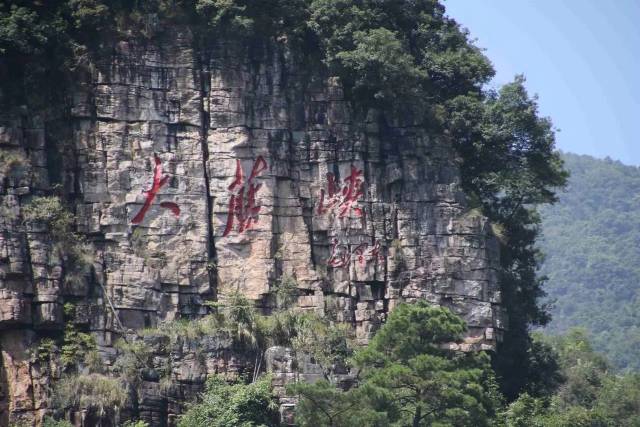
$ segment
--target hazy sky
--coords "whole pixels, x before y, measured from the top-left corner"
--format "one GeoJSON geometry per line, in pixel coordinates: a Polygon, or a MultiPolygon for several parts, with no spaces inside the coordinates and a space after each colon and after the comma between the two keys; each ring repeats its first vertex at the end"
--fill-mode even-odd
{"type": "Polygon", "coordinates": [[[470,31],[478,46],[485,49],[497,72],[494,84],[499,85],[511,80],[515,74],[522,73],[526,76],[529,93],[538,93],[541,114],[552,117],[554,125],[562,130],[557,136],[558,147],[563,150],[600,157],[608,156],[628,164],[640,165],[640,139],[637,134],[640,127],[640,0],[444,0],[447,13],[470,31]]]}

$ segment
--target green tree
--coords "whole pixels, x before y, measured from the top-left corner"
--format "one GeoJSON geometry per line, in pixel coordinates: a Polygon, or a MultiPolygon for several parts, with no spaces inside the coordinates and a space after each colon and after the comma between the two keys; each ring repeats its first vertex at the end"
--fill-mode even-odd
{"type": "Polygon", "coordinates": [[[530,98],[524,86],[524,78],[520,75],[515,81],[502,87],[498,93],[489,93],[483,96],[459,96],[447,103],[448,120],[446,127],[463,159],[462,171],[463,185],[472,202],[500,229],[500,278],[503,303],[508,315],[509,326],[494,358],[494,365],[501,379],[504,393],[512,400],[529,383],[534,372],[530,364],[530,350],[532,343],[528,330],[531,325],[545,325],[549,320],[548,310],[540,303],[545,294],[542,287],[544,280],[536,275],[542,255],[535,244],[540,231],[540,217],[536,206],[556,201],[555,190],[565,185],[567,176],[558,153],[554,150],[555,142],[554,132],[550,119],[539,117],[536,98],[530,98]]]}
{"type": "Polygon", "coordinates": [[[458,341],[466,327],[463,321],[446,308],[434,307],[423,301],[412,304],[402,304],[391,313],[387,322],[373,338],[368,346],[355,356],[355,363],[360,369],[365,382],[386,391],[393,405],[397,408],[402,424],[415,426],[431,425],[435,422],[456,425],[485,425],[492,410],[492,402],[483,382],[489,370],[487,357],[483,354],[454,352],[446,349],[446,344],[458,341]]]}
{"type": "Polygon", "coordinates": [[[566,381],[560,363],[560,356],[555,348],[546,337],[539,333],[532,334],[532,341],[528,351],[528,381],[525,387],[525,391],[533,396],[551,396],[556,392],[560,385],[566,381]]]}
{"type": "Polygon", "coordinates": [[[429,306],[426,302],[420,301],[413,304],[402,304],[391,313],[387,321],[367,346],[355,355],[354,363],[360,370],[361,386],[346,392],[337,390],[324,382],[311,385],[299,385],[291,390],[300,394],[301,402],[300,422],[304,425],[324,425],[328,426],[351,425],[349,421],[354,411],[371,421],[373,425],[411,425],[415,426],[440,425],[487,425],[497,403],[495,390],[491,386],[491,375],[487,356],[483,354],[458,352],[447,349],[447,344],[457,342],[465,329],[464,321],[445,308],[429,306]]]}
{"type": "Polygon", "coordinates": [[[323,59],[333,73],[341,77],[346,89],[361,106],[374,106],[408,113],[422,124],[446,99],[471,92],[478,93],[482,84],[488,81],[493,74],[493,69],[481,51],[470,43],[466,32],[460,29],[456,22],[446,16],[444,6],[435,0],[415,1],[400,0],[383,2],[372,0],[351,1],[347,0],[312,0],[310,6],[309,26],[315,36],[323,54],[323,59]]]}
{"type": "Polygon", "coordinates": [[[379,427],[391,425],[387,411],[393,412],[396,410],[385,403],[386,393],[380,394],[381,390],[377,388],[364,385],[345,391],[338,388],[325,379],[312,384],[300,382],[288,387],[288,393],[299,397],[299,402],[296,407],[295,422],[302,427],[359,427],[364,426],[379,427]]]}
{"type": "Polygon", "coordinates": [[[534,398],[525,393],[511,403],[507,409],[498,420],[496,424],[508,427],[608,427],[618,424],[612,424],[610,419],[596,411],[579,406],[571,406],[561,411],[553,407],[549,408],[547,401],[541,398],[534,398]]]}
{"type": "Polygon", "coordinates": [[[525,392],[499,414],[495,423],[509,427],[593,427],[636,426],[640,425],[640,378],[637,374],[617,375],[611,374],[608,361],[601,355],[594,351],[584,330],[576,329],[563,336],[544,337],[537,333],[535,342],[548,346],[556,356],[561,369],[562,383],[556,393],[548,393],[540,397],[533,397],[525,392]]]}
{"type": "Polygon", "coordinates": [[[547,407],[546,402],[539,398],[534,398],[525,392],[509,405],[501,415],[498,425],[504,425],[507,427],[543,427],[539,417],[543,414],[547,407]]]}
{"type": "Polygon", "coordinates": [[[620,376],[611,376],[605,379],[601,388],[598,394],[598,399],[595,405],[596,409],[610,419],[615,421],[616,425],[623,427],[640,426],[640,374],[629,374],[620,376]]]}
{"type": "Polygon", "coordinates": [[[202,401],[191,406],[179,419],[178,426],[183,427],[242,427],[279,426],[278,406],[272,392],[271,377],[266,376],[253,383],[245,384],[241,382],[229,383],[219,377],[212,377],[207,381],[206,390],[202,396],[202,401]]]}
{"type": "Polygon", "coordinates": [[[560,409],[565,409],[575,406],[579,406],[589,409],[593,408],[598,398],[599,392],[608,373],[610,363],[602,356],[594,351],[588,339],[585,331],[581,329],[574,329],[566,335],[550,339],[560,356],[560,362],[565,380],[554,397],[554,405],[560,409]]]}

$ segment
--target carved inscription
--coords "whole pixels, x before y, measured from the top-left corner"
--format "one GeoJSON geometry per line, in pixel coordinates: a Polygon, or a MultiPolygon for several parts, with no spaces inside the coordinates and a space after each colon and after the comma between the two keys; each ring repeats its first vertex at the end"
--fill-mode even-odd
{"type": "Polygon", "coordinates": [[[263,173],[267,168],[267,164],[263,157],[259,156],[255,161],[248,179],[245,180],[244,174],[240,160],[236,159],[236,168],[234,181],[229,185],[228,190],[231,194],[229,202],[226,225],[223,233],[223,237],[228,236],[234,228],[237,228],[238,233],[242,233],[252,227],[257,222],[261,206],[256,203],[256,196],[262,186],[260,183],[256,184],[255,179],[263,173]]]}
{"type": "Polygon", "coordinates": [[[349,249],[348,245],[339,243],[338,239],[334,239],[332,243],[330,256],[327,262],[327,265],[334,268],[342,268],[348,266],[352,259],[355,259],[359,264],[364,266],[367,262],[375,260],[383,260],[381,253],[381,248],[380,243],[377,239],[374,245],[370,245],[366,243],[359,244],[352,250],[349,249]]]}
{"type": "Polygon", "coordinates": [[[338,217],[342,218],[352,212],[357,217],[362,217],[364,212],[358,205],[358,199],[364,195],[364,188],[363,171],[351,165],[350,169],[350,173],[343,181],[344,185],[340,186],[340,184],[333,173],[327,173],[327,189],[321,189],[317,209],[317,214],[322,215],[334,211],[338,211],[338,217]]]}

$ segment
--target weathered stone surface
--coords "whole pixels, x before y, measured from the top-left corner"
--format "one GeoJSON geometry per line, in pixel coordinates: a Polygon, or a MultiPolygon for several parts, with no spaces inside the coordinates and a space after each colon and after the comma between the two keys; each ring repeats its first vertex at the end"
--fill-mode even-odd
{"type": "MultiPolygon", "coordinates": [[[[107,364],[114,356],[113,341],[126,330],[143,328],[180,318],[195,318],[208,312],[204,302],[238,289],[266,312],[272,308],[271,292],[283,276],[295,280],[299,293],[296,305],[353,325],[359,343],[365,343],[399,302],[420,299],[447,306],[464,317],[470,327],[467,348],[493,348],[504,326],[496,275],[497,247],[485,218],[468,214],[451,142],[416,126],[370,111],[366,116],[352,113],[336,79],[302,67],[284,46],[275,45],[253,58],[230,46],[212,44],[207,51],[196,51],[189,32],[176,29],[168,39],[141,44],[129,40],[116,43],[112,57],[98,59],[79,74],[77,87],[70,91],[69,117],[61,120],[59,111],[4,113],[0,120],[0,149],[19,153],[26,161],[0,177],[0,349],[3,353],[1,419],[14,421],[26,414],[35,421],[48,401],[46,395],[26,392],[32,385],[24,374],[36,368],[22,353],[39,342],[41,335],[63,328],[62,306],[67,302],[76,303],[76,320],[94,333],[107,364]],[[21,211],[34,195],[51,194],[54,185],[73,203],[77,232],[87,237],[95,251],[92,272],[79,281],[68,281],[65,261],[45,228],[25,227],[21,211]],[[148,190],[156,196],[139,223],[133,223],[148,197],[148,190]],[[16,343],[16,328],[33,329],[16,343]],[[165,179],[154,191],[154,171],[163,168],[157,180],[165,179]]],[[[159,364],[171,360],[173,384],[165,391],[151,374],[138,391],[139,414],[154,426],[174,421],[185,400],[200,391],[207,376],[219,372],[239,372],[253,362],[233,352],[230,345],[214,341],[202,350],[185,346],[157,355],[159,364]]],[[[277,379],[283,385],[294,372],[287,366],[277,379]]],[[[274,349],[270,364],[288,364],[274,349]]]]}

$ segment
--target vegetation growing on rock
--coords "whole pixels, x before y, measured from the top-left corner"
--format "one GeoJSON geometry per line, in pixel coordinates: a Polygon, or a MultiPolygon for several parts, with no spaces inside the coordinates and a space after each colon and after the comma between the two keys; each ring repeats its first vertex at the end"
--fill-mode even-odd
{"type": "Polygon", "coordinates": [[[187,412],[180,418],[179,427],[205,427],[214,426],[219,427],[232,426],[259,427],[257,426],[274,427],[279,425],[278,405],[271,389],[271,377],[265,376],[252,383],[244,384],[240,382],[228,383],[222,378],[214,377],[208,380],[206,390],[202,396],[202,401],[191,406],[187,412]]]}

